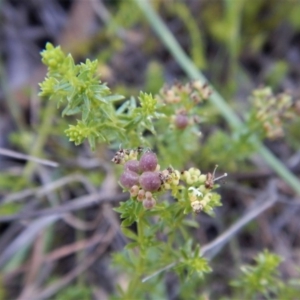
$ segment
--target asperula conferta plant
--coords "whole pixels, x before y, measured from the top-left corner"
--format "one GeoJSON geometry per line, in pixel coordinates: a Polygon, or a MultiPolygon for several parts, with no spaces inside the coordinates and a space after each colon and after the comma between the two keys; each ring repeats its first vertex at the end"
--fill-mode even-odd
{"type": "Polygon", "coordinates": [[[203,211],[210,213],[215,206],[221,205],[219,201],[219,195],[213,192],[215,182],[228,175],[226,173],[218,178],[215,178],[216,167],[213,173],[202,174],[200,170],[196,168],[190,168],[189,170],[180,172],[170,167],[161,171],[157,156],[153,151],[140,147],[136,149],[120,149],[111,160],[115,163],[123,166],[123,172],[120,177],[119,181],[122,187],[129,192],[131,197],[142,203],[144,208],[148,210],[154,208],[158,200],[158,194],[164,191],[171,190],[176,190],[187,191],[187,198],[189,201],[191,210],[196,213],[203,211]]]}
{"type": "Polygon", "coordinates": [[[175,129],[180,131],[186,129],[187,127],[198,123],[197,116],[195,113],[195,108],[200,104],[206,101],[210,96],[212,92],[208,84],[204,84],[199,81],[192,81],[184,84],[177,82],[171,86],[164,86],[160,91],[159,95],[157,96],[158,102],[162,103],[166,106],[173,109],[174,113],[170,117],[170,121],[171,127],[175,129]]]}

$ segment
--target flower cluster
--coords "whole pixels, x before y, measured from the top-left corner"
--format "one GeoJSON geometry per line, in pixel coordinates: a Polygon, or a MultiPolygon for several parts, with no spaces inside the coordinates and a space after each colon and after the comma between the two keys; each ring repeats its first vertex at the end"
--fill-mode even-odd
{"type": "Polygon", "coordinates": [[[200,170],[195,168],[191,168],[187,171],[183,171],[181,176],[181,180],[185,182],[188,187],[188,197],[190,201],[193,211],[197,213],[201,212],[203,210],[210,214],[214,206],[220,205],[219,200],[219,195],[212,192],[214,186],[214,182],[222,178],[227,176],[227,173],[217,178],[214,177],[216,168],[213,173],[201,174],[200,170]]]}
{"type": "Polygon", "coordinates": [[[130,190],[131,197],[135,198],[139,201],[143,202],[143,206],[147,209],[151,208],[156,205],[156,201],[152,193],[157,192],[160,188],[162,183],[161,180],[160,173],[158,172],[159,168],[158,161],[155,153],[148,150],[144,151],[140,148],[131,150],[126,149],[122,149],[117,152],[112,161],[118,164],[124,164],[124,170],[120,178],[120,182],[124,189],[130,190]],[[141,153],[143,152],[139,160],[138,159],[141,153]]]}
{"type": "MultiPolygon", "coordinates": [[[[278,95],[273,94],[271,88],[265,87],[267,88],[261,88],[253,91],[252,97],[250,99],[253,103],[253,108],[252,117],[261,124],[264,132],[267,137],[273,139],[282,137],[284,135],[283,126],[283,121],[288,120],[295,118],[296,110],[293,103],[291,96],[285,93],[282,93],[278,95]]],[[[299,104],[297,101],[295,104],[296,108],[299,104]]]]}
{"type": "Polygon", "coordinates": [[[143,151],[144,150],[141,148],[129,150],[127,149],[122,149],[118,151],[112,160],[115,163],[124,165],[124,170],[120,178],[120,182],[124,189],[129,190],[131,197],[135,198],[139,201],[143,202],[143,206],[147,209],[154,207],[156,203],[156,193],[164,190],[171,189],[172,186],[179,184],[180,175],[179,171],[176,171],[169,167],[165,170],[160,171],[160,168],[156,154],[149,150],[143,151]]]}
{"type": "Polygon", "coordinates": [[[159,192],[170,190],[172,191],[176,190],[187,191],[187,197],[190,203],[190,206],[195,213],[203,211],[210,214],[213,208],[220,205],[220,198],[218,194],[212,192],[215,181],[227,175],[227,173],[218,178],[214,177],[215,172],[206,174],[201,174],[200,170],[195,168],[191,168],[187,171],[180,172],[171,167],[161,170],[156,154],[149,150],[145,150],[141,147],[136,149],[120,149],[116,154],[112,160],[114,163],[123,165],[123,172],[120,177],[120,183],[124,189],[130,192],[131,197],[141,202],[146,209],[150,209],[155,206],[159,192]]]}
{"type": "Polygon", "coordinates": [[[176,129],[183,130],[188,126],[200,122],[196,114],[195,116],[193,109],[200,103],[208,99],[211,94],[211,90],[207,84],[203,84],[199,81],[195,81],[184,84],[176,83],[172,87],[164,86],[157,97],[159,102],[164,104],[168,107],[172,107],[174,113],[171,117],[171,122],[176,129]]]}

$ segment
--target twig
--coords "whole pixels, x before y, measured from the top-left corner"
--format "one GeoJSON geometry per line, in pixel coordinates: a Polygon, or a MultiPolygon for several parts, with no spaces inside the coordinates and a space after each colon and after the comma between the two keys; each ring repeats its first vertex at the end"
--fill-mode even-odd
{"type": "Polygon", "coordinates": [[[57,167],[60,165],[56,162],[55,162],[48,160],[42,159],[32,156],[21,153],[7,149],[3,148],[0,148],[0,155],[1,155],[13,158],[19,159],[36,162],[37,163],[52,167],[57,167]]]}
{"type": "Polygon", "coordinates": [[[52,262],[59,259],[72,254],[78,251],[83,250],[87,248],[95,245],[101,242],[106,243],[110,241],[110,237],[106,234],[102,234],[96,233],[95,235],[88,239],[81,240],[71,244],[62,247],[53,251],[46,256],[44,261],[47,262],[52,262]]]}
{"type": "Polygon", "coordinates": [[[70,226],[74,228],[75,229],[83,231],[90,231],[94,229],[98,226],[100,221],[103,217],[101,213],[101,211],[99,211],[96,216],[94,220],[90,221],[84,221],[74,215],[69,213],[65,215],[63,220],[70,226]]]}
{"type": "Polygon", "coordinates": [[[105,238],[108,242],[105,244],[99,246],[93,255],[88,256],[77,266],[70,272],[65,276],[62,278],[57,282],[51,285],[39,293],[38,293],[30,300],[38,300],[47,299],[52,296],[59,290],[70,283],[73,280],[80,274],[89,268],[96,260],[107,248],[110,243],[110,242],[114,237],[116,233],[116,231],[112,226],[111,228],[106,235],[106,238],[105,238]]]}
{"type": "Polygon", "coordinates": [[[50,192],[50,191],[55,190],[67,184],[77,181],[83,183],[86,188],[87,191],[91,193],[95,193],[95,188],[88,180],[88,179],[80,174],[74,174],[67,176],[60,179],[47,184],[39,188],[35,188],[24,190],[20,192],[14,193],[6,196],[2,199],[1,204],[18,201],[34,195],[38,198],[43,196],[50,192]]]}
{"type": "Polygon", "coordinates": [[[54,215],[58,217],[62,214],[68,212],[77,210],[85,208],[101,203],[107,203],[124,201],[128,199],[129,197],[128,193],[124,193],[113,196],[109,196],[102,194],[95,193],[89,195],[76,198],[74,200],[70,201],[66,204],[51,208],[44,209],[42,210],[29,212],[0,217],[0,223],[31,218],[36,217],[41,217],[45,216],[54,215]]]}
{"type": "Polygon", "coordinates": [[[278,196],[273,192],[270,196],[265,198],[268,200],[261,200],[257,202],[254,208],[247,213],[238,221],[212,242],[202,247],[200,251],[200,255],[205,257],[211,259],[218,254],[218,253],[223,247],[231,238],[231,237],[235,235],[246,225],[266,210],[271,207],[276,203],[278,196]]]}
{"type": "Polygon", "coordinates": [[[34,244],[33,251],[31,257],[30,267],[28,268],[28,272],[26,277],[25,278],[25,283],[24,287],[17,300],[26,300],[31,298],[31,295],[35,293],[37,287],[36,284],[36,279],[38,275],[39,271],[40,268],[42,264],[43,252],[44,243],[42,234],[40,233],[37,237],[37,238],[34,244]]]}
{"type": "MultiPolygon", "coordinates": [[[[106,233],[104,234],[95,233],[91,238],[78,241],[71,244],[68,244],[52,251],[44,257],[42,263],[41,261],[41,265],[45,263],[51,263],[57,260],[58,260],[75,253],[76,252],[96,245],[100,243],[100,242],[105,243],[110,241],[109,237],[106,233]]],[[[11,280],[14,276],[18,276],[19,275],[23,272],[27,272],[30,265],[31,264],[27,263],[10,272],[6,274],[4,274],[4,280],[11,280]]],[[[104,228],[103,232],[106,232],[108,228],[104,228]]]]}

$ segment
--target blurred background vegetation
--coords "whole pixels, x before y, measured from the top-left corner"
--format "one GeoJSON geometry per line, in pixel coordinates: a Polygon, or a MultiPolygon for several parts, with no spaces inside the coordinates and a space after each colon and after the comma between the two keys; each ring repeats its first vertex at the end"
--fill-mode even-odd
{"type": "MultiPolygon", "coordinates": [[[[71,53],[78,63],[88,58],[99,60],[98,72],[113,91],[126,97],[137,96],[142,91],[157,94],[163,85],[189,79],[159,37],[155,35],[150,23],[135,1],[67,0],[28,1],[14,0],[0,0],[0,238],[0,299],[107,299],[115,293],[116,284],[126,285],[128,278],[111,267],[111,253],[121,251],[127,242],[119,228],[119,218],[111,209],[125,198],[117,184],[117,169],[109,163],[114,152],[101,144],[93,154],[87,144],[76,147],[63,135],[70,119],[62,119],[55,102],[42,100],[37,95],[39,88],[38,83],[43,81],[46,71],[40,60],[40,53],[48,41],[71,53]],[[36,163],[27,157],[16,157],[16,152],[58,163],[58,167],[36,163]],[[98,195],[102,195],[105,203],[100,205],[98,195]]],[[[247,1],[243,0],[175,0],[154,0],[149,1],[187,54],[242,119],[251,108],[249,98],[253,90],[260,86],[270,86],[275,93],[288,92],[295,100],[300,98],[300,5],[298,1],[266,0],[247,1]]],[[[203,113],[202,136],[187,159],[185,167],[196,166],[205,171],[211,171],[217,163],[220,170],[231,174],[221,188],[223,207],[217,210],[217,219],[200,214],[195,218],[201,226],[193,231],[194,239],[203,245],[215,238],[242,216],[244,211],[268,192],[271,183],[276,179],[277,204],[245,227],[212,262],[213,273],[197,287],[185,286],[185,291],[197,290],[199,295],[210,295],[211,299],[234,296],[234,292],[228,282],[238,274],[240,263],[250,263],[258,251],[267,248],[282,256],[284,260],[280,266],[280,273],[286,280],[299,276],[300,254],[299,222],[300,200],[286,183],[278,178],[259,156],[252,155],[248,145],[234,142],[235,135],[229,135],[229,127],[214,104],[207,104],[203,113]]],[[[284,124],[284,135],[278,139],[264,140],[264,144],[298,177],[300,173],[300,117],[293,122],[284,124]]],[[[169,299],[201,299],[184,293],[176,294],[176,278],[166,276],[165,282],[169,299]]],[[[168,153],[161,152],[162,157],[168,160],[168,153]]]]}

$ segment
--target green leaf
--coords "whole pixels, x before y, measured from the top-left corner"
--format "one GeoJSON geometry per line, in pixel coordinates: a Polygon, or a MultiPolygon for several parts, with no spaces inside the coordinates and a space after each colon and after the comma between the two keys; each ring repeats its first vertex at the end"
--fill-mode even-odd
{"type": "Polygon", "coordinates": [[[104,97],[104,99],[108,102],[113,102],[121,100],[125,98],[124,96],[120,95],[115,94],[117,95],[112,95],[104,97]]]}
{"type": "Polygon", "coordinates": [[[156,134],[156,133],[153,122],[149,119],[145,119],[147,120],[144,120],[145,126],[145,128],[149,130],[152,134],[156,134]]]}
{"type": "Polygon", "coordinates": [[[129,101],[125,101],[117,110],[116,113],[117,115],[121,115],[124,114],[124,113],[128,108],[130,104],[130,103],[129,101]]]}
{"type": "Polygon", "coordinates": [[[137,242],[138,238],[138,237],[132,230],[122,227],[121,230],[124,235],[129,238],[133,240],[136,240],[137,242]]]}
{"type": "Polygon", "coordinates": [[[195,228],[199,228],[199,223],[194,220],[189,219],[185,219],[182,221],[184,225],[195,228]]]}
{"type": "Polygon", "coordinates": [[[125,219],[125,220],[121,222],[121,227],[127,227],[131,225],[135,222],[135,219],[133,218],[129,218],[125,219]]]}
{"type": "Polygon", "coordinates": [[[142,116],[138,116],[136,117],[130,121],[124,126],[128,131],[136,129],[136,126],[141,122],[142,118],[142,116]]]}
{"type": "Polygon", "coordinates": [[[68,105],[69,106],[66,106],[62,112],[62,116],[68,115],[67,116],[78,114],[81,111],[79,107],[72,108],[68,105]]]}
{"type": "Polygon", "coordinates": [[[83,95],[83,96],[85,107],[89,112],[91,109],[91,101],[90,100],[86,94],[85,92],[83,95]]]}
{"type": "Polygon", "coordinates": [[[88,137],[89,144],[91,148],[92,151],[94,151],[96,147],[96,139],[94,135],[92,135],[88,137]]]}
{"type": "Polygon", "coordinates": [[[108,103],[106,99],[106,97],[104,97],[100,94],[96,93],[95,95],[94,93],[94,97],[99,101],[106,104],[108,103]]]}
{"type": "Polygon", "coordinates": [[[54,92],[63,91],[68,92],[72,90],[72,84],[71,86],[69,82],[66,82],[62,81],[62,82],[56,85],[55,84],[54,91],[54,92]]]}
{"type": "Polygon", "coordinates": [[[124,248],[124,249],[128,250],[139,246],[139,243],[137,242],[130,242],[132,243],[128,243],[124,248]]]}
{"type": "Polygon", "coordinates": [[[85,122],[87,122],[89,118],[90,110],[85,106],[83,106],[82,111],[82,120],[85,122]]]}

